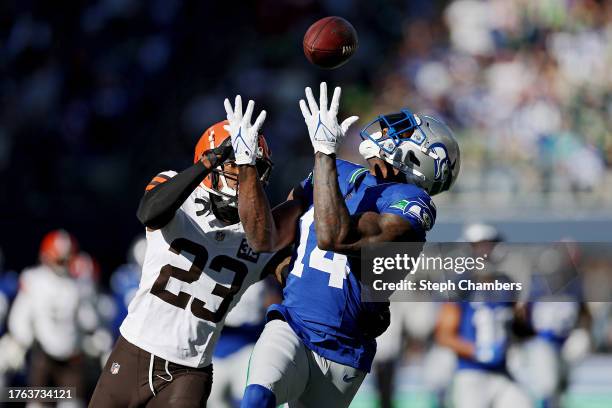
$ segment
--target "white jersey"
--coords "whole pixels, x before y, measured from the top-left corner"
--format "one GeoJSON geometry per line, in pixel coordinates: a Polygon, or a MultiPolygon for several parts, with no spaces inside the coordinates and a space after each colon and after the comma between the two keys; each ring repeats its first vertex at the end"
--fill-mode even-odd
{"type": "Polygon", "coordinates": [[[47,354],[57,359],[64,360],[79,352],[81,333],[79,322],[79,314],[84,304],[81,300],[78,286],[75,280],[68,275],[59,275],[44,264],[23,270],[20,279],[20,289],[11,309],[8,325],[9,330],[13,337],[23,346],[29,348],[35,339],[47,354]]]}
{"type": "MultiPolygon", "coordinates": [[[[139,288],[128,308],[128,314],[120,328],[121,335],[131,343],[150,353],[172,362],[191,367],[203,367],[211,364],[214,347],[219,336],[226,316],[249,286],[260,280],[265,265],[271,259],[271,254],[256,254],[248,247],[242,224],[225,225],[212,214],[209,194],[199,185],[180,207],[170,222],[162,228],[146,232],[147,248],[139,288]]],[[[173,177],[177,172],[163,172],[158,177],[164,178],[173,177]]]]}

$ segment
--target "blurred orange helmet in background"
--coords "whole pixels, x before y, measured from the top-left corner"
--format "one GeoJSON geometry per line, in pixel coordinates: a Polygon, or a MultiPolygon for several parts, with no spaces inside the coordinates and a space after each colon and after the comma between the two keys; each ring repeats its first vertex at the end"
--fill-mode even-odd
{"type": "Polygon", "coordinates": [[[67,264],[78,251],[78,243],[74,236],[62,229],[58,229],[47,233],[42,240],[39,251],[39,256],[42,263],[49,264],[67,264]]]}

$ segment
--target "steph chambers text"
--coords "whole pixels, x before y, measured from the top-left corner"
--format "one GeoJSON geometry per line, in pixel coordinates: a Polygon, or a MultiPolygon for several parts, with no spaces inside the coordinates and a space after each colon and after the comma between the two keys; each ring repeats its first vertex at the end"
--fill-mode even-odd
{"type": "Polygon", "coordinates": [[[495,280],[490,282],[474,281],[466,279],[455,281],[450,280],[444,281],[434,281],[422,279],[417,281],[407,280],[403,280],[395,282],[386,282],[382,280],[374,280],[372,284],[373,289],[377,291],[436,291],[440,292],[455,291],[522,291],[522,283],[495,280]]]}

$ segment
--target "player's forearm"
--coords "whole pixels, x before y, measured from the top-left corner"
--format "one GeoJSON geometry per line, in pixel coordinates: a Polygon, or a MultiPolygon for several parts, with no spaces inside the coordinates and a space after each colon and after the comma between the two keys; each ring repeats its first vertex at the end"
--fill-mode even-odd
{"type": "Polygon", "coordinates": [[[146,192],[142,198],[137,211],[137,216],[141,223],[147,227],[153,229],[161,228],[171,220],[178,209],[200,183],[211,171],[214,167],[218,165],[217,160],[212,156],[208,159],[205,152],[203,159],[165,182],[146,192]]]}
{"type": "Polygon", "coordinates": [[[314,215],[318,247],[323,250],[333,250],[339,245],[343,243],[347,237],[350,230],[351,221],[349,212],[339,186],[337,170],[335,157],[318,152],[315,155],[314,178],[314,215]]]}
{"type": "Polygon", "coordinates": [[[269,202],[259,179],[256,167],[249,165],[241,165],[239,172],[239,194],[238,205],[239,215],[250,247],[256,252],[271,252],[275,250],[278,242],[278,234],[271,208],[269,202]]]}

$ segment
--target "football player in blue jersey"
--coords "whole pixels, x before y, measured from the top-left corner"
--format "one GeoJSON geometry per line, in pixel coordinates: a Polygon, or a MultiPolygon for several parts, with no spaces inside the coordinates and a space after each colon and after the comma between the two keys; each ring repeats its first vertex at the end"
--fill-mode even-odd
{"type": "MultiPolygon", "coordinates": [[[[239,179],[240,190],[239,211],[250,244],[255,251],[268,252],[294,245],[282,303],[268,308],[266,326],[252,354],[242,407],[271,407],[288,402],[290,406],[327,407],[348,407],[371,365],[376,349],[375,337],[385,331],[389,320],[388,303],[367,303],[361,301],[360,268],[360,249],[369,244],[393,241],[424,242],[426,233],[434,225],[436,210],[430,196],[449,189],[457,177],[460,165],[458,145],[449,128],[440,121],[428,116],[416,115],[406,109],[376,118],[361,131],[363,141],[359,150],[368,161],[368,169],[336,158],[336,153],[349,128],[358,118],[354,116],[337,123],[341,88],[336,88],[328,106],[326,83],[322,83],[318,105],[310,88],[306,88],[306,101],[301,100],[300,105],[315,154],[314,170],[300,185],[294,188],[285,202],[271,210],[262,186],[256,179],[256,167],[247,165],[240,166],[239,179]]],[[[256,148],[256,134],[250,131],[253,102],[249,102],[243,117],[239,95],[234,108],[225,100],[233,146],[237,155],[253,156],[256,148]]]]}
{"type": "MultiPolygon", "coordinates": [[[[510,376],[507,370],[506,357],[512,334],[513,323],[521,314],[521,309],[514,301],[514,295],[503,291],[487,294],[483,291],[469,291],[464,301],[444,304],[439,314],[435,337],[439,344],[452,350],[458,358],[458,362],[451,393],[452,406],[458,408],[494,408],[530,407],[532,404],[528,396],[510,376]]],[[[491,254],[502,238],[498,231],[492,226],[478,223],[469,226],[465,229],[463,240],[470,242],[473,253],[479,256],[491,254]]],[[[471,271],[466,273],[474,281],[511,280],[506,274],[499,272],[478,273],[471,271]]]]}
{"type": "Polygon", "coordinates": [[[532,404],[524,392],[509,376],[506,369],[506,353],[509,345],[510,327],[513,317],[513,305],[509,302],[484,301],[480,302],[446,303],[441,310],[436,336],[438,342],[454,351],[458,357],[458,365],[453,384],[452,397],[453,406],[458,408],[469,407],[528,407],[532,404]]]}

